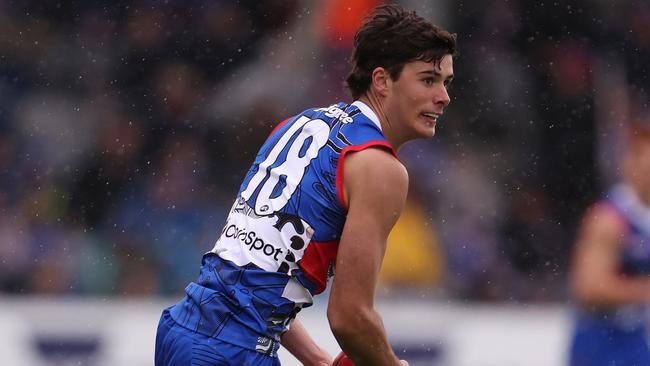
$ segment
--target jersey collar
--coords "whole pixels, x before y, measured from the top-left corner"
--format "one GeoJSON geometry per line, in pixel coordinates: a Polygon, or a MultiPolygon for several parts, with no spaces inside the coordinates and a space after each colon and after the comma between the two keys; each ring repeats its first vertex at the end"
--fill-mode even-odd
{"type": "Polygon", "coordinates": [[[377,116],[373,110],[366,104],[359,100],[357,100],[352,103],[353,106],[355,106],[366,116],[374,123],[376,124],[380,131],[382,130],[381,125],[377,116]]]}

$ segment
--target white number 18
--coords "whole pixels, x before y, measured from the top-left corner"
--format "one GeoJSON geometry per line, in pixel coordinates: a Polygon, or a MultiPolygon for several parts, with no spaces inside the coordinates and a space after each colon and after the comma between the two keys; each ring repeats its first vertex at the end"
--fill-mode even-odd
{"type": "Polygon", "coordinates": [[[280,210],[287,204],[303,177],[307,167],[317,155],[319,150],[327,143],[330,131],[328,124],[320,119],[312,119],[302,116],[292,124],[273,147],[264,161],[259,164],[257,171],[248,184],[246,190],[242,192],[242,197],[248,201],[258,189],[261,184],[254,208],[256,215],[266,215],[280,210]],[[276,167],[270,168],[278,159],[281,154],[287,147],[291,138],[300,129],[299,135],[289,145],[285,161],[276,167]],[[277,197],[270,198],[283,176],[286,182],[284,187],[277,197]],[[302,156],[300,154],[306,140],[311,136],[312,140],[302,156]],[[264,180],[268,175],[268,180],[264,180]]]}

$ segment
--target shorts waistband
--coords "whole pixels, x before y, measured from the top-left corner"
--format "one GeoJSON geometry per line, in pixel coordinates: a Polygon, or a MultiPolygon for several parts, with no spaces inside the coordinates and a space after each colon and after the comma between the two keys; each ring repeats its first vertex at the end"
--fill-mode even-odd
{"type": "MultiPolygon", "coordinates": [[[[219,311],[214,309],[208,314],[206,310],[198,307],[196,302],[187,295],[183,300],[169,308],[170,315],[174,321],[188,330],[238,346],[247,349],[256,351],[265,355],[272,356],[276,355],[280,345],[279,339],[280,335],[274,338],[261,334],[257,332],[238,321],[233,319],[233,313],[226,309],[219,311]]],[[[193,285],[198,286],[195,284],[190,284],[188,288],[193,285]]]]}

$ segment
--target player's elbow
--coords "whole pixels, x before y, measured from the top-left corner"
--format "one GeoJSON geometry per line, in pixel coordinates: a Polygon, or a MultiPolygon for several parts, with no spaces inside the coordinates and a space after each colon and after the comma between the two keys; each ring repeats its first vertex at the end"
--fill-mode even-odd
{"type": "Polygon", "coordinates": [[[361,334],[361,330],[367,329],[367,323],[371,318],[370,314],[373,309],[366,309],[360,306],[356,306],[352,305],[344,306],[333,304],[328,305],[327,316],[331,330],[337,340],[350,340],[361,334]]]}

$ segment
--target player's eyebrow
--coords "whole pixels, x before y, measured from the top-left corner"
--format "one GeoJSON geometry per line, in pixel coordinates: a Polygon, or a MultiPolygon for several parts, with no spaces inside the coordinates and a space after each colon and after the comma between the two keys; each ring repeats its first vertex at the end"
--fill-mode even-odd
{"type": "MultiPolygon", "coordinates": [[[[434,69],[428,69],[430,70],[425,70],[418,73],[420,75],[430,75],[436,77],[442,77],[442,74],[438,71],[434,69]]],[[[445,78],[446,81],[450,82],[453,80],[454,76],[452,73],[445,78]]]]}

